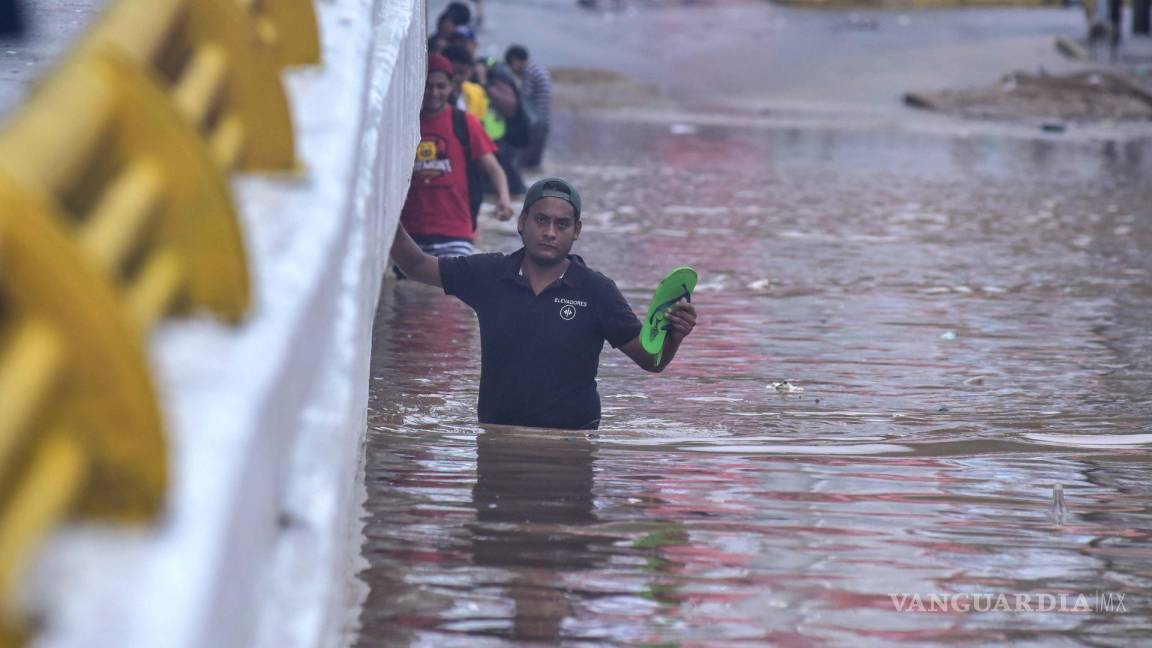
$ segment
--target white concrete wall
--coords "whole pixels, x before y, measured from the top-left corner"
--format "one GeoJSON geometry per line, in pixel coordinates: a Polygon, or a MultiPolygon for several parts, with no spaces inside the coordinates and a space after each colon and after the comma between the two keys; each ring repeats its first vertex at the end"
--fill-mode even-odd
{"type": "Polygon", "coordinates": [[[405,196],[419,134],[418,115],[423,86],[425,24],[423,0],[315,0],[324,52],[322,66],[289,71],[286,78],[297,130],[302,177],[240,176],[233,182],[253,270],[255,306],[250,317],[236,329],[206,319],[168,323],[154,336],[152,351],[168,426],[173,481],[165,516],[157,526],[134,530],[74,526],[56,534],[36,569],[29,599],[47,624],[36,643],[47,646],[219,647],[336,645],[349,614],[347,584],[358,547],[358,501],[352,496],[366,419],[371,327],[387,250],[405,196]]]}

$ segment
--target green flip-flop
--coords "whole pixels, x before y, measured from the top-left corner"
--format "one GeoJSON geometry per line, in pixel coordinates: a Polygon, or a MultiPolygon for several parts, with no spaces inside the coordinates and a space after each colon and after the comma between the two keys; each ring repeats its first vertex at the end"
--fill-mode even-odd
{"type": "Polygon", "coordinates": [[[662,351],[669,326],[666,315],[669,308],[681,300],[691,302],[691,294],[697,283],[697,273],[692,267],[683,266],[674,269],[665,276],[654,293],[646,316],[643,322],[640,336],[642,345],[645,351],[655,356],[658,364],[661,359],[662,351]]]}

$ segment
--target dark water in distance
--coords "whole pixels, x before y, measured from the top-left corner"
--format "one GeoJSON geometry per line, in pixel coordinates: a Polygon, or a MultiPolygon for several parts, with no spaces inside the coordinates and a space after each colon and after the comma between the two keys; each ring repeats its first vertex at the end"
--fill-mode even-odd
{"type": "MultiPolygon", "coordinates": [[[[477,427],[474,410],[479,371],[478,331],[469,308],[428,288],[386,282],[376,325],[366,471],[365,580],[369,587],[358,645],[479,646],[518,643],[734,645],[1140,645],[1152,638],[1152,491],[1148,450],[1152,445],[1152,192],[1130,161],[1148,153],[1144,146],[1063,145],[1037,159],[1032,142],[986,143],[937,139],[883,143],[870,136],[630,124],[561,116],[550,171],[573,179],[585,194],[585,226],[575,251],[617,281],[637,311],[665,271],[683,263],[698,268],[700,325],[665,375],[647,376],[616,351],[605,349],[599,377],[606,419],[598,434],[477,427]],[[892,595],[1086,594],[1095,607],[1083,612],[899,612],[892,595]],[[1123,593],[1126,612],[1099,609],[1095,602],[1123,593]],[[784,379],[804,390],[784,393],[766,386],[784,379]],[[1064,507],[1052,507],[1056,485],[1063,489],[1064,507]]],[[[509,251],[518,247],[513,228],[488,221],[480,248],[509,251]]]]}

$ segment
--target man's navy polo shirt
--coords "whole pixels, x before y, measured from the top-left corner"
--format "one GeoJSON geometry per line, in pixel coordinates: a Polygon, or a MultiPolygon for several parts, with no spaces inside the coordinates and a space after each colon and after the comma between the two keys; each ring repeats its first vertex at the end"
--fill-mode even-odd
{"type": "Polygon", "coordinates": [[[564,276],[535,296],[527,279],[519,273],[525,250],[521,249],[511,255],[495,253],[438,259],[444,293],[458,297],[477,312],[481,336],[481,376],[478,410],[480,423],[591,430],[597,427],[602,413],[595,379],[604,340],[616,348],[638,336],[642,325],[612,280],[588,268],[579,256],[569,255],[570,264],[564,276]]]}

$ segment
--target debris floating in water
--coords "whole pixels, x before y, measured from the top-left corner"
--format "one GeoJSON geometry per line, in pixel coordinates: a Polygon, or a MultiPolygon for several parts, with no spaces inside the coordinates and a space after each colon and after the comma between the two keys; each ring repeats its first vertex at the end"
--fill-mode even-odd
{"type": "Polygon", "coordinates": [[[767,385],[766,388],[772,390],[782,393],[804,392],[804,388],[793,384],[791,381],[786,380],[781,382],[772,382],[767,385]]]}
{"type": "Polygon", "coordinates": [[[956,339],[957,335],[956,331],[949,330],[940,335],[940,339],[948,341],[956,339]]]}

